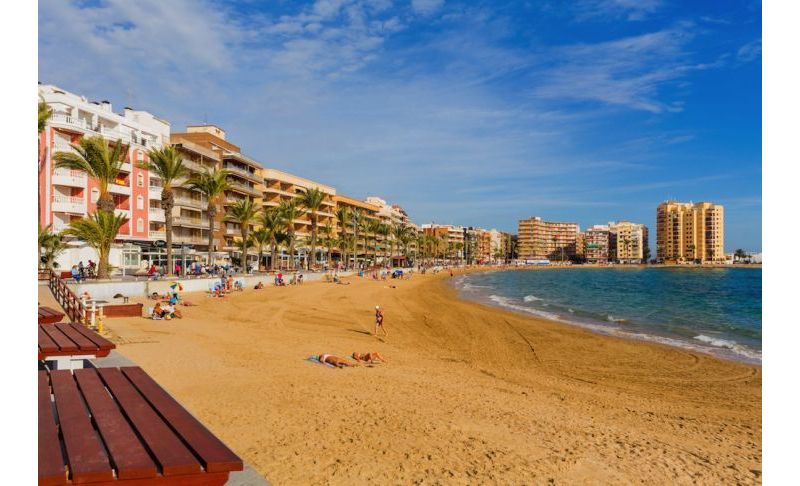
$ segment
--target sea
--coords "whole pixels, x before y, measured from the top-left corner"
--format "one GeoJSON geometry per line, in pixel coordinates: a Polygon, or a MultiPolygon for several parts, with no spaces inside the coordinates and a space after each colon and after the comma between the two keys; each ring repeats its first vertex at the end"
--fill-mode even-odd
{"type": "Polygon", "coordinates": [[[719,268],[629,267],[579,268],[572,267],[529,270],[510,270],[476,273],[455,277],[454,283],[461,297],[518,312],[582,327],[596,332],[647,341],[652,341],[754,364],[761,364],[762,314],[762,273],[760,268],[719,268]]]}

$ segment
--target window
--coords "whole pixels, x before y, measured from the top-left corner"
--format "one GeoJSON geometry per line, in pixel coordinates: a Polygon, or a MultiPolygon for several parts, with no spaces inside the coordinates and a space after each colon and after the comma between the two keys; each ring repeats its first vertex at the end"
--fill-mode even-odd
{"type": "Polygon", "coordinates": [[[136,228],[137,226],[137,232],[141,232],[144,231],[144,222],[142,218],[138,218],[136,228]]]}
{"type": "Polygon", "coordinates": [[[99,201],[100,192],[98,188],[93,188],[91,191],[91,202],[93,203],[97,203],[98,199],[99,201]]]}
{"type": "Polygon", "coordinates": [[[137,160],[139,161],[143,161],[144,159],[143,152],[139,151],[137,151],[137,160]]]}
{"type": "Polygon", "coordinates": [[[140,187],[144,187],[144,175],[141,173],[140,172],[137,176],[137,186],[140,187]]]}
{"type": "Polygon", "coordinates": [[[144,208],[144,200],[143,196],[139,195],[138,197],[137,195],[137,209],[139,210],[143,210],[144,208]]]}

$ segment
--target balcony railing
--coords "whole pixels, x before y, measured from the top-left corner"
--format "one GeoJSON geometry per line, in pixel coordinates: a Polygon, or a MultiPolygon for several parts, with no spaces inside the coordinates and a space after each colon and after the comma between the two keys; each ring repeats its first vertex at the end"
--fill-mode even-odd
{"type": "Polygon", "coordinates": [[[243,184],[233,181],[229,180],[228,183],[229,188],[235,190],[239,190],[244,192],[250,195],[259,196],[261,195],[260,191],[256,187],[243,184]]]}
{"type": "Polygon", "coordinates": [[[229,165],[222,167],[232,174],[238,175],[260,182],[260,178],[256,174],[235,166],[229,165]]]}
{"type": "Polygon", "coordinates": [[[166,233],[165,231],[151,230],[149,232],[149,236],[152,238],[165,239],[166,237],[166,233]]]}
{"type": "Polygon", "coordinates": [[[147,137],[128,132],[123,132],[117,129],[108,127],[101,125],[93,125],[91,121],[63,114],[53,114],[49,120],[52,124],[64,125],[100,134],[109,139],[115,141],[119,139],[124,143],[129,144],[133,143],[146,147],[150,147],[154,146],[157,139],[154,137],[147,137]]]}
{"type": "Polygon", "coordinates": [[[87,176],[85,172],[78,170],[74,170],[62,168],[58,168],[54,170],[53,177],[53,184],[77,187],[86,187],[87,181],[87,176]]]}
{"type": "Polygon", "coordinates": [[[131,188],[129,185],[125,185],[115,184],[111,183],[113,184],[109,184],[109,192],[130,195],[131,193],[131,188]]]}

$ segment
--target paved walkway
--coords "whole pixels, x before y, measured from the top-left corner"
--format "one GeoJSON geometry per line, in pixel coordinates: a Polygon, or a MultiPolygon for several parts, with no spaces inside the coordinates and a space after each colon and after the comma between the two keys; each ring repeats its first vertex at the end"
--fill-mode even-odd
{"type": "Polygon", "coordinates": [[[41,280],[38,285],[38,301],[39,305],[46,306],[50,307],[61,312],[65,312],[52,293],[47,283],[41,280]]]}

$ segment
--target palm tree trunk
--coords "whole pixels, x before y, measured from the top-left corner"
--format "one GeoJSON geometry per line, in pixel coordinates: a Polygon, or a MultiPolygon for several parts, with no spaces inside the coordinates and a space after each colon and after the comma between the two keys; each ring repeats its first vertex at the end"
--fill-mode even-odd
{"type": "Polygon", "coordinates": [[[115,208],[115,204],[112,196],[107,192],[101,193],[98,199],[97,204],[97,209],[106,211],[114,212],[115,208]]]}
{"type": "Polygon", "coordinates": [[[173,224],[172,217],[172,210],[174,203],[174,197],[170,186],[165,186],[162,191],[161,200],[165,215],[166,236],[167,258],[167,275],[173,277],[174,273],[172,238],[173,240],[172,229],[173,224]]]}
{"type": "Polygon", "coordinates": [[[274,237],[272,240],[271,251],[271,264],[270,266],[272,270],[275,270],[276,266],[277,255],[278,247],[277,242],[274,237]]]}
{"type": "Polygon", "coordinates": [[[295,244],[294,231],[290,232],[289,248],[291,269],[293,270],[296,269],[296,266],[294,258],[294,246],[295,244]]]}
{"type": "Polygon", "coordinates": [[[100,248],[98,251],[99,260],[98,265],[98,270],[97,279],[108,279],[108,265],[109,255],[110,249],[100,248]]]}
{"type": "Polygon", "coordinates": [[[312,229],[311,252],[311,260],[307,262],[307,270],[311,269],[312,264],[316,263],[316,249],[317,227],[317,217],[315,212],[312,212],[312,229]]]}
{"type": "Polygon", "coordinates": [[[247,273],[247,266],[248,244],[248,231],[249,229],[246,224],[241,226],[241,232],[243,241],[242,242],[243,252],[241,262],[245,273],[247,273]]]}
{"type": "Polygon", "coordinates": [[[213,235],[214,221],[216,213],[216,208],[211,201],[209,201],[207,209],[209,220],[208,243],[208,259],[207,263],[209,267],[212,262],[213,240],[213,235]]]}

